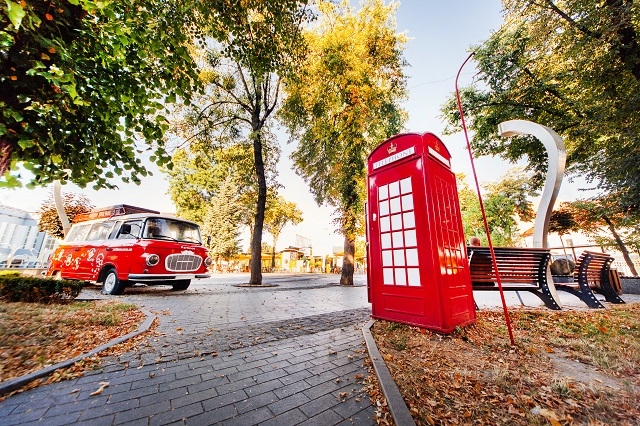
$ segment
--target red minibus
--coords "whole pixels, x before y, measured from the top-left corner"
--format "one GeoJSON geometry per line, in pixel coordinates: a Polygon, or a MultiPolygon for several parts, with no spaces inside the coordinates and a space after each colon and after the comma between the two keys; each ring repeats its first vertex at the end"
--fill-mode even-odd
{"type": "Polygon", "coordinates": [[[127,205],[119,205],[104,208],[76,216],[67,236],[51,256],[48,267],[47,276],[90,281],[101,283],[103,293],[114,295],[121,294],[125,288],[136,283],[151,285],[172,285],[174,290],[187,290],[193,278],[206,278],[210,276],[207,270],[212,261],[202,243],[199,225],[193,222],[180,219],[151,210],[127,205]]]}

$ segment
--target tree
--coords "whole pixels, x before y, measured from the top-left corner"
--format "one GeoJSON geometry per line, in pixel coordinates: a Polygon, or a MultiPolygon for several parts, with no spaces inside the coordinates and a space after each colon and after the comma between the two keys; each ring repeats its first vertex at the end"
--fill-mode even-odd
{"type": "Polygon", "coordinates": [[[229,175],[221,184],[215,196],[213,196],[209,202],[208,210],[204,218],[203,235],[211,257],[217,260],[218,265],[222,259],[227,260],[236,255],[240,252],[240,227],[238,202],[238,198],[233,177],[229,175]]]}
{"type": "Polygon", "coordinates": [[[286,80],[287,97],[284,103],[281,116],[298,144],[292,156],[296,172],[308,183],[317,205],[327,204],[335,207],[335,222],[344,238],[344,257],[340,284],[353,285],[355,242],[357,235],[363,235],[364,204],[366,197],[366,160],[372,149],[385,139],[401,131],[406,115],[398,103],[406,96],[406,78],[403,72],[405,62],[402,56],[406,35],[397,33],[393,16],[398,4],[386,6],[382,0],[365,0],[357,14],[346,0],[337,5],[327,1],[319,1],[320,23],[304,33],[310,52],[298,73],[286,80]]]}
{"type": "Polygon", "coordinates": [[[237,144],[222,148],[212,147],[207,140],[195,140],[186,147],[176,150],[172,157],[173,168],[167,171],[169,178],[169,194],[176,207],[179,216],[202,224],[210,202],[215,195],[220,185],[227,177],[232,176],[234,181],[235,189],[239,197],[239,203],[242,214],[239,221],[243,224],[248,225],[248,218],[254,216],[248,212],[254,211],[255,201],[255,186],[252,182],[253,172],[252,152],[246,145],[237,144]]]}
{"type": "MultiPolygon", "coordinates": [[[[546,154],[541,144],[532,137],[500,138],[497,133],[497,125],[504,120],[526,119],[551,127],[563,137],[567,148],[567,171],[574,176],[583,176],[604,194],[614,194],[620,209],[638,215],[640,207],[640,117],[637,113],[640,108],[640,42],[637,35],[640,24],[640,9],[629,0],[588,1],[584,0],[551,1],[505,0],[505,25],[482,44],[473,49],[478,70],[477,83],[462,90],[463,105],[473,137],[472,145],[476,155],[497,155],[514,162],[528,155],[530,170],[535,171],[537,185],[541,187],[546,169],[546,154]]],[[[455,99],[451,97],[442,110],[450,132],[460,130],[460,119],[455,99]]]]}
{"type": "MultiPolygon", "coordinates": [[[[47,232],[52,236],[60,239],[64,237],[63,227],[54,202],[53,196],[49,196],[41,205],[38,211],[39,216],[38,228],[40,232],[47,232]]],[[[76,215],[83,213],[87,213],[93,210],[95,206],[91,202],[85,195],[79,194],[67,193],[62,195],[63,202],[65,213],[71,222],[76,215]]]]}
{"type": "Polygon", "coordinates": [[[290,223],[296,225],[303,221],[302,212],[297,207],[295,203],[287,201],[282,195],[278,195],[271,197],[267,202],[264,223],[265,230],[270,233],[273,239],[273,245],[271,267],[275,269],[275,250],[279,236],[286,225],[290,223]]]}
{"type": "Polygon", "coordinates": [[[33,1],[8,1],[0,3],[0,176],[4,177],[0,186],[20,186],[19,174],[15,174],[21,164],[32,175],[27,186],[50,184],[53,180],[71,181],[82,187],[92,183],[94,188],[114,188],[113,178],[136,183],[149,174],[140,157],[144,151],[151,151],[150,160],[160,165],[167,164],[169,157],[164,150],[163,135],[168,123],[162,114],[166,106],[180,97],[187,102],[197,81],[192,60],[185,46],[193,35],[190,31],[191,2],[154,0],[94,2],[89,0],[33,1]]]}
{"type": "Polygon", "coordinates": [[[201,31],[210,38],[204,40],[200,72],[200,77],[206,88],[205,96],[197,101],[198,110],[191,114],[193,137],[209,141],[213,147],[223,147],[232,144],[243,143],[251,149],[253,160],[252,166],[254,186],[256,193],[251,242],[250,284],[259,286],[262,282],[261,261],[261,250],[268,185],[267,164],[276,164],[279,153],[279,149],[269,128],[270,121],[280,101],[280,79],[294,70],[296,64],[305,53],[303,40],[300,36],[301,27],[310,17],[310,12],[306,7],[306,0],[284,0],[276,2],[266,2],[259,0],[249,0],[241,2],[227,2],[216,4],[215,9],[206,11],[208,21],[201,31]]]}
{"type": "MultiPolygon", "coordinates": [[[[528,197],[536,195],[536,191],[532,189],[531,176],[518,167],[510,170],[496,182],[484,184],[483,202],[493,245],[511,247],[519,245],[521,236],[519,232],[518,221],[528,222],[534,219],[535,215],[528,197]]],[[[467,237],[477,236],[486,244],[487,240],[482,213],[476,192],[469,187],[464,180],[465,176],[461,175],[457,177],[457,184],[464,232],[467,237]]]]}
{"type": "Polygon", "coordinates": [[[616,247],[622,254],[633,276],[638,275],[629,253],[625,240],[637,248],[639,222],[632,217],[617,210],[618,205],[617,200],[613,200],[607,197],[601,197],[588,200],[580,200],[563,204],[573,217],[580,231],[592,238],[600,245],[610,247],[616,247]]]}

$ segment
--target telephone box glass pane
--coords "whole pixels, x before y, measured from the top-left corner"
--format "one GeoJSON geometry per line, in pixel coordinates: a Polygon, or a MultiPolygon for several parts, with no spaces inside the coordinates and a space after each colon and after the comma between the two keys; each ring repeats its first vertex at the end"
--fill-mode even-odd
{"type": "Polygon", "coordinates": [[[409,176],[408,178],[402,179],[400,182],[401,192],[402,194],[406,194],[412,192],[411,178],[409,176]]]}
{"type": "Polygon", "coordinates": [[[408,285],[411,286],[420,286],[420,278],[419,269],[417,268],[409,268],[407,269],[408,281],[408,285]]]}
{"type": "Polygon", "coordinates": [[[395,268],[395,284],[398,285],[407,285],[406,278],[405,268],[395,268]]]}
{"type": "Polygon", "coordinates": [[[405,266],[404,250],[400,249],[401,250],[394,250],[393,253],[394,266],[405,266]]]}
{"type": "Polygon", "coordinates": [[[383,268],[383,284],[389,285],[393,285],[395,283],[394,280],[393,268],[383,268]]]}
{"type": "Polygon", "coordinates": [[[417,246],[416,230],[409,230],[405,232],[405,246],[409,247],[412,246],[417,246]]]}
{"type": "Polygon", "coordinates": [[[406,229],[415,227],[415,216],[414,212],[406,212],[408,213],[403,213],[403,217],[404,227],[406,229]]]}
{"type": "Polygon", "coordinates": [[[391,242],[391,235],[390,233],[386,233],[381,235],[381,245],[382,249],[387,249],[392,247],[391,242]]]}
{"type": "Polygon", "coordinates": [[[384,185],[379,187],[379,200],[384,200],[388,198],[388,186],[386,185],[384,185]]]}
{"type": "Polygon", "coordinates": [[[387,200],[383,201],[381,201],[379,207],[379,215],[381,216],[388,215],[389,213],[389,201],[387,200]]]}
{"type": "Polygon", "coordinates": [[[413,202],[413,198],[412,194],[408,194],[410,195],[405,195],[401,197],[402,203],[402,210],[405,211],[409,210],[413,210],[414,206],[413,202]]]}
{"type": "Polygon", "coordinates": [[[391,225],[393,230],[399,230],[403,228],[402,225],[402,216],[401,214],[391,215],[391,225]]]}
{"type": "Polygon", "coordinates": [[[380,217],[380,231],[382,232],[386,232],[390,231],[390,216],[380,217]]]}
{"type": "Polygon", "coordinates": [[[400,198],[392,198],[390,201],[390,209],[391,213],[397,213],[401,211],[402,211],[400,203],[400,198]]]}
{"type": "Polygon", "coordinates": [[[406,262],[407,266],[418,266],[418,252],[416,248],[412,248],[414,249],[407,249],[406,252],[406,262]]]}
{"type": "Polygon", "coordinates": [[[397,181],[389,183],[389,197],[397,197],[399,194],[400,196],[399,187],[399,183],[400,182],[397,181]]]}
{"type": "Polygon", "coordinates": [[[382,260],[383,266],[393,266],[392,253],[392,251],[390,250],[383,250],[382,253],[382,260]]]}
{"type": "Polygon", "coordinates": [[[403,233],[404,232],[400,231],[398,232],[394,232],[392,233],[393,247],[397,248],[400,247],[404,247],[403,237],[403,233]]]}

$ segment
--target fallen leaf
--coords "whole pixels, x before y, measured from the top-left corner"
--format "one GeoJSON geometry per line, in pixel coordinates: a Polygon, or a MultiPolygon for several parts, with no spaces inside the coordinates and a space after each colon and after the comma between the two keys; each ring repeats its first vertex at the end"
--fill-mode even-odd
{"type": "Polygon", "coordinates": [[[96,396],[102,394],[103,390],[107,387],[109,386],[109,382],[100,382],[100,386],[97,390],[90,394],[90,396],[96,396]]]}

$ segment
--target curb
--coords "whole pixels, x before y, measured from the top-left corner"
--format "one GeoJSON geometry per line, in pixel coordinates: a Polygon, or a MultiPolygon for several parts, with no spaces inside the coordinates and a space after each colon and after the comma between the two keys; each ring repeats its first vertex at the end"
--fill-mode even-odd
{"type": "Polygon", "coordinates": [[[368,352],[383,393],[386,399],[389,410],[396,425],[416,425],[407,406],[384,361],[371,334],[370,329],[374,325],[374,320],[369,320],[362,329],[368,352]]]}
{"type": "Polygon", "coordinates": [[[146,316],[144,322],[134,331],[114,339],[85,353],[68,360],[63,361],[34,372],[0,383],[0,396],[6,393],[16,390],[34,380],[48,375],[59,369],[68,367],[81,360],[89,357],[139,335],[147,331],[151,326],[156,316],[141,307],[140,309],[146,316]]]}

